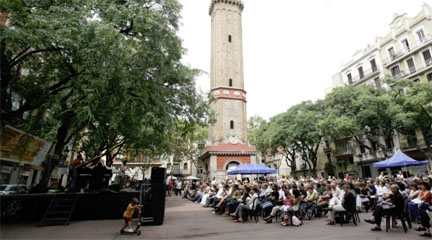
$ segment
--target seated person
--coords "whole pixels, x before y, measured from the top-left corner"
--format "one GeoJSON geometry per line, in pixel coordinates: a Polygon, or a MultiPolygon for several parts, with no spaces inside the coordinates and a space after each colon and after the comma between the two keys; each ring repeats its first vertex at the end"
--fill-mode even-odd
{"type": "Polygon", "coordinates": [[[234,184],[233,186],[231,182],[231,188],[230,185],[225,185],[225,194],[221,200],[219,202],[216,207],[215,212],[216,214],[220,215],[224,213],[226,204],[227,203],[231,201],[231,197],[233,196],[235,191],[237,191],[234,184]]]}
{"type": "MultiPolygon", "coordinates": [[[[279,198],[276,202],[275,206],[272,209],[271,213],[266,217],[263,219],[268,223],[272,223],[272,218],[276,216],[279,212],[283,211],[283,210],[287,204],[287,202],[286,202],[288,197],[291,197],[291,194],[287,187],[284,184],[281,189],[284,191],[282,196],[279,191],[279,198]]],[[[289,206],[292,206],[292,202],[291,205],[289,206]]]]}
{"type": "Polygon", "coordinates": [[[366,211],[367,213],[370,208],[370,203],[371,191],[367,186],[365,183],[360,183],[360,192],[359,197],[362,205],[366,211]]]}
{"type": "Polygon", "coordinates": [[[307,189],[307,193],[306,197],[301,205],[301,208],[305,216],[309,215],[309,219],[311,218],[313,213],[311,213],[308,210],[315,206],[316,208],[316,204],[318,199],[318,194],[316,190],[314,189],[313,185],[309,185],[305,188],[307,189]]]}
{"type": "Polygon", "coordinates": [[[233,214],[240,203],[244,202],[247,197],[247,194],[241,190],[237,190],[232,197],[231,201],[226,204],[224,216],[229,216],[232,212],[233,214]]]}
{"type": "Polygon", "coordinates": [[[420,184],[420,188],[421,192],[419,194],[417,198],[413,199],[408,202],[408,210],[412,217],[413,217],[418,220],[420,220],[421,216],[421,212],[426,210],[430,204],[432,199],[432,194],[430,191],[430,185],[426,182],[421,182],[420,184]]]}
{"type": "Polygon", "coordinates": [[[276,184],[272,186],[272,191],[269,196],[267,201],[261,204],[260,206],[264,213],[264,216],[268,216],[273,207],[276,206],[279,200],[279,192],[276,184]]]}
{"type": "Polygon", "coordinates": [[[288,225],[288,221],[291,216],[294,212],[299,210],[299,208],[300,204],[303,199],[303,196],[298,189],[293,189],[293,193],[292,195],[288,193],[288,194],[285,201],[285,205],[283,209],[282,210],[282,214],[283,220],[282,224],[283,226],[287,226],[288,225]]]}
{"type": "Polygon", "coordinates": [[[372,224],[376,224],[376,226],[370,230],[375,231],[381,231],[381,223],[382,217],[386,215],[397,216],[401,214],[403,210],[404,206],[404,202],[403,197],[399,191],[399,187],[396,183],[391,186],[391,191],[392,193],[388,199],[384,200],[378,204],[377,205],[373,213],[373,216],[369,219],[365,219],[365,222],[372,224]]]}
{"type": "MultiPolygon", "coordinates": [[[[425,237],[432,238],[431,229],[431,222],[430,224],[431,219],[429,214],[425,211],[424,211],[422,212],[421,213],[421,219],[420,217],[421,222],[421,226],[415,229],[417,231],[425,231],[424,233],[419,236],[425,237]]],[[[431,207],[429,207],[429,211],[432,211],[431,207]]]]}
{"type": "Polygon", "coordinates": [[[206,206],[207,201],[208,199],[211,195],[212,194],[211,189],[208,185],[204,184],[203,188],[202,189],[202,197],[201,202],[200,202],[203,207],[206,206]]]}
{"type": "Polygon", "coordinates": [[[248,210],[255,210],[254,207],[257,207],[253,205],[256,203],[256,199],[258,198],[258,194],[256,193],[258,190],[255,186],[250,192],[248,197],[244,203],[240,203],[236,210],[233,214],[231,214],[232,217],[237,218],[236,222],[243,222],[243,219],[244,213],[245,215],[248,210]]]}
{"type": "Polygon", "coordinates": [[[351,187],[350,184],[344,184],[343,186],[344,196],[341,202],[341,204],[338,204],[333,206],[329,216],[329,221],[328,225],[335,225],[335,216],[336,212],[347,211],[354,211],[356,207],[356,197],[355,193],[351,191],[351,187]]]}
{"type": "Polygon", "coordinates": [[[330,199],[332,199],[332,192],[329,184],[326,184],[324,187],[324,191],[320,197],[319,196],[317,207],[318,216],[320,217],[323,211],[323,209],[328,207],[330,199]]]}
{"type": "Polygon", "coordinates": [[[416,184],[411,184],[410,186],[410,190],[408,194],[408,199],[411,200],[417,198],[420,193],[419,188],[418,190],[418,185],[416,184]]]}

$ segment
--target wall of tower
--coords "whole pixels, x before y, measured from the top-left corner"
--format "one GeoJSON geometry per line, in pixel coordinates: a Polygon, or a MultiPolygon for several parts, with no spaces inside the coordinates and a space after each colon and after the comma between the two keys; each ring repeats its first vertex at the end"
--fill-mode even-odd
{"type": "Polygon", "coordinates": [[[242,35],[242,13],[243,5],[238,1],[233,1],[213,0],[212,3],[210,13],[212,19],[211,44],[211,71],[210,75],[211,81],[211,90],[217,101],[211,105],[216,114],[216,123],[210,127],[209,139],[212,145],[224,143],[235,143],[247,144],[247,134],[246,93],[244,90],[242,35]],[[234,124],[234,127],[231,126],[231,120],[234,124]]]}
{"type": "Polygon", "coordinates": [[[243,144],[247,144],[247,123],[246,106],[246,102],[241,100],[223,99],[217,99],[217,102],[212,103],[212,107],[216,112],[216,124],[210,126],[210,134],[209,134],[211,143],[214,144],[228,143],[232,139],[239,143],[243,144]],[[231,129],[231,121],[233,121],[233,129],[231,129]]]}
{"type": "Polygon", "coordinates": [[[237,5],[222,2],[214,5],[211,15],[212,19],[211,48],[211,89],[222,86],[229,86],[229,79],[232,79],[232,86],[236,88],[244,88],[243,63],[242,34],[242,9],[237,5]],[[229,36],[231,36],[231,42],[229,42],[229,36]]]}

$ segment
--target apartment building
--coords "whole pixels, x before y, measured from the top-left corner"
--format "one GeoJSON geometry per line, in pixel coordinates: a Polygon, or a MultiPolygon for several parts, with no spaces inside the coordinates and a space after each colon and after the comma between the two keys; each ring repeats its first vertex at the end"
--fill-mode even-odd
{"type": "Polygon", "coordinates": [[[430,6],[425,3],[422,10],[415,17],[410,17],[405,14],[396,15],[390,25],[390,32],[379,40],[380,53],[382,60],[385,74],[392,76],[397,79],[403,78],[407,79],[411,79],[415,82],[420,81],[432,81],[432,10],[430,6]]]}
{"type": "Polygon", "coordinates": [[[352,59],[343,65],[340,72],[342,79],[342,83],[345,85],[353,85],[355,86],[363,84],[369,84],[374,86],[378,88],[382,88],[382,80],[384,77],[384,72],[382,68],[382,65],[378,40],[373,43],[374,44],[369,45],[364,49],[360,51],[355,52],[352,59]]]}
{"type": "MultiPolygon", "coordinates": [[[[386,76],[391,76],[397,79],[411,79],[415,82],[432,80],[432,9],[428,4],[424,4],[422,10],[415,17],[410,17],[405,14],[396,14],[390,24],[390,32],[384,36],[377,38],[375,42],[364,49],[356,52],[350,60],[341,67],[340,71],[332,77],[332,86],[326,92],[338,86],[349,85],[357,86],[364,84],[369,84],[378,88],[387,87],[382,81],[386,76]]],[[[331,170],[336,175],[341,175],[340,172],[352,172],[365,177],[376,177],[382,169],[373,169],[373,163],[392,155],[399,149],[408,152],[410,156],[421,159],[423,155],[419,149],[426,147],[419,131],[413,131],[411,134],[403,135],[395,132],[390,139],[379,138],[378,144],[372,144],[366,140],[363,146],[351,138],[339,139],[329,144],[327,148],[323,148],[327,155],[327,159],[321,158],[320,161],[329,161],[327,171],[331,170]]]]}

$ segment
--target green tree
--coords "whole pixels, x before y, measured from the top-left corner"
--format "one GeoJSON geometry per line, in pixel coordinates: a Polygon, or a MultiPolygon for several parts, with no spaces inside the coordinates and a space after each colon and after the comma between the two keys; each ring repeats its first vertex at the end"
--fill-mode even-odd
{"type": "Polygon", "coordinates": [[[260,127],[257,132],[256,146],[261,153],[264,157],[268,157],[272,155],[277,155],[281,156],[277,159],[277,166],[278,171],[284,159],[287,165],[294,172],[296,168],[296,150],[291,133],[292,129],[289,123],[290,119],[288,118],[286,113],[281,113],[271,118],[269,122],[266,122],[260,125],[260,127]]]}
{"type": "Polygon", "coordinates": [[[323,137],[320,127],[318,123],[322,118],[324,114],[323,110],[324,106],[323,101],[320,100],[316,102],[306,101],[292,107],[288,110],[289,115],[293,120],[291,127],[295,145],[297,150],[301,155],[307,166],[307,168],[312,174],[316,174],[316,169],[318,162],[318,150],[321,144],[323,137]]]}
{"type": "Polygon", "coordinates": [[[432,161],[432,84],[428,82],[414,82],[408,79],[404,79],[398,80],[389,78],[385,81],[392,86],[390,94],[396,103],[402,107],[402,112],[404,113],[404,117],[401,121],[404,127],[398,129],[400,133],[407,134],[407,130],[414,130],[419,129],[425,142],[426,150],[424,148],[417,146],[419,150],[423,152],[428,159],[432,161]]]}
{"type": "Polygon", "coordinates": [[[247,131],[249,143],[253,146],[256,146],[257,144],[257,137],[258,139],[257,133],[262,125],[267,121],[261,117],[256,115],[249,118],[247,124],[247,131]]]}
{"type": "MultiPolygon", "coordinates": [[[[385,89],[377,89],[369,85],[349,86],[337,88],[325,97],[325,117],[319,122],[324,134],[330,136],[333,140],[352,136],[359,145],[368,149],[373,153],[379,150],[373,146],[377,146],[381,149],[385,150],[388,146],[381,143],[379,138],[382,137],[388,142],[392,138],[396,131],[402,127],[402,123],[406,116],[402,110],[401,105],[397,104],[385,89]],[[370,142],[371,146],[366,143],[370,142]]],[[[382,151],[385,155],[387,151],[382,151]]]]}
{"type": "Polygon", "coordinates": [[[147,151],[154,152],[166,152],[170,135],[176,122],[181,119],[191,124],[200,124],[208,120],[208,104],[204,97],[195,90],[195,76],[200,72],[183,65],[180,60],[184,51],[177,35],[181,7],[177,0],[140,0],[124,1],[112,0],[68,1],[14,0],[0,2],[0,10],[9,13],[10,27],[0,26],[1,94],[1,110],[2,126],[10,124],[55,142],[54,154],[44,172],[41,184],[46,184],[53,168],[65,157],[64,150],[68,143],[79,143],[77,150],[85,152],[88,161],[97,161],[104,155],[111,160],[120,149],[136,154],[147,151]]]}
{"type": "Polygon", "coordinates": [[[168,147],[169,151],[168,152],[174,159],[174,163],[179,163],[183,162],[190,161],[194,164],[196,168],[202,167],[201,157],[203,149],[204,149],[208,135],[208,130],[207,126],[202,126],[197,124],[188,126],[186,122],[182,121],[178,121],[175,123],[175,127],[171,133],[168,147]]]}

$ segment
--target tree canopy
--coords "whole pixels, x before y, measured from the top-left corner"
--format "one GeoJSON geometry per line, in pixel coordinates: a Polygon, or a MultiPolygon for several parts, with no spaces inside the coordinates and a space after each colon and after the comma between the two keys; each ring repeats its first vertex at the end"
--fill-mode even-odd
{"type": "MultiPolygon", "coordinates": [[[[181,63],[181,58],[184,52],[181,41],[177,34],[179,23],[181,6],[177,0],[92,0],[88,1],[2,0],[0,11],[8,13],[9,27],[0,26],[1,98],[1,112],[2,126],[9,124],[56,143],[51,167],[66,157],[64,151],[67,144],[75,143],[76,150],[85,152],[88,159],[97,159],[104,155],[112,159],[119,148],[138,154],[145,151],[162,152],[167,150],[170,134],[176,122],[180,120],[192,126],[208,122],[208,104],[206,98],[195,90],[195,78],[199,71],[181,63]]],[[[48,178],[52,169],[47,169],[44,179],[48,178]]]]}

